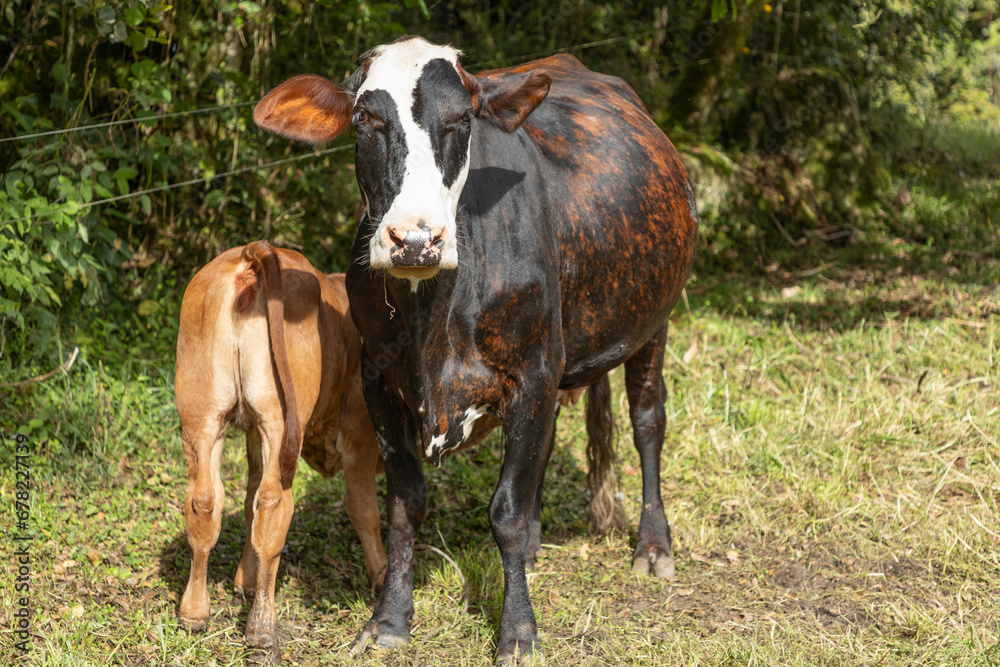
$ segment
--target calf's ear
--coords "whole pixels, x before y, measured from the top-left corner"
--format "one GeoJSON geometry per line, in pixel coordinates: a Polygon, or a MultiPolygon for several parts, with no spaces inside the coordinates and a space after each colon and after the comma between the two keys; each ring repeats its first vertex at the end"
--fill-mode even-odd
{"type": "Polygon", "coordinates": [[[312,144],[319,144],[330,140],[342,133],[350,126],[353,112],[353,98],[344,87],[317,75],[305,74],[289,79],[267,94],[255,107],[253,117],[256,124],[267,131],[292,139],[312,144]]]}
{"type": "Polygon", "coordinates": [[[547,96],[551,83],[551,75],[542,69],[521,73],[498,74],[480,78],[470,75],[459,64],[458,68],[462,81],[470,95],[475,113],[478,117],[491,123],[508,133],[516,130],[523,122],[547,96]]]}

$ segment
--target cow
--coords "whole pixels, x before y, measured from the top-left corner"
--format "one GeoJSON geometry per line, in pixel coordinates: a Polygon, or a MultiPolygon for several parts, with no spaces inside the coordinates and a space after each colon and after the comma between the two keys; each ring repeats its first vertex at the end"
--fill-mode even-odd
{"type": "Polygon", "coordinates": [[[245,632],[249,647],[269,651],[271,662],[281,662],[274,597],[276,572],[293,511],[292,484],[299,455],[326,478],[344,470],[347,512],[363,546],[366,570],[374,582],[381,582],[386,558],[381,539],[375,477],[382,470],[377,441],[362,398],[359,337],[349,313],[344,274],[326,275],[316,270],[301,254],[259,241],[223,252],[195,275],[186,289],[181,305],[175,391],[189,476],[184,511],[188,539],[192,549],[190,576],[178,610],[180,625],[191,632],[206,629],[211,605],[207,588],[207,559],[219,536],[224,498],[219,470],[225,429],[232,422],[245,431],[249,470],[244,508],[248,539],[235,576],[235,590],[254,599],[245,632]]]}
{"type": "Polygon", "coordinates": [[[321,144],[354,127],[357,179],[366,210],[356,229],[347,281],[352,315],[362,337],[362,375],[365,398],[385,463],[389,532],[386,582],[353,648],[357,654],[372,646],[395,646],[409,642],[412,611],[414,538],[425,516],[427,491],[422,462],[437,466],[487,419],[502,425],[503,460],[488,512],[504,571],[504,600],[499,622],[497,664],[514,664],[541,651],[526,576],[538,492],[551,445],[558,391],[607,386],[606,373],[623,363],[630,418],[642,468],[642,507],[632,569],[668,579],[674,571],[669,528],[660,493],[659,465],[665,430],[663,360],[669,314],[679,298],[692,265],[698,223],[692,187],[676,149],[650,118],[635,92],[620,79],[590,71],[570,55],[558,55],[510,68],[470,74],[460,64],[460,51],[410,36],[363,53],[359,68],[340,84],[309,73],[293,77],[267,94],[256,106],[253,119],[264,129],[295,140],[321,144]]]}

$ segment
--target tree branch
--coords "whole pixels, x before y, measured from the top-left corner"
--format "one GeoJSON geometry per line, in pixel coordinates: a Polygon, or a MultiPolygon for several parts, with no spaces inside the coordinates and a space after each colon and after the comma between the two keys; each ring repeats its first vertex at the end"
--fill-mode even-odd
{"type": "Polygon", "coordinates": [[[79,352],[79,348],[75,347],[68,360],[57,368],[45,374],[31,379],[10,383],[6,383],[0,384],[0,389],[13,388],[25,386],[34,383],[44,381],[52,377],[61,371],[65,372],[69,370],[75,362],[79,352]]]}

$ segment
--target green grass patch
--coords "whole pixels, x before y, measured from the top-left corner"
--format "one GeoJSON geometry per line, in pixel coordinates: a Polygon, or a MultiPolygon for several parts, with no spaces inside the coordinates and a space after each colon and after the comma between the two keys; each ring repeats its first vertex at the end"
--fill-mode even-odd
{"type": "MultiPolygon", "coordinates": [[[[641,476],[630,436],[620,370],[612,375],[619,432],[617,468],[630,534],[596,537],[587,534],[583,408],[564,409],[545,485],[542,557],[528,580],[549,665],[995,665],[1000,657],[1000,516],[997,505],[1000,488],[1000,297],[993,282],[968,282],[946,272],[895,272],[892,257],[857,267],[843,257],[820,271],[693,283],[675,315],[666,361],[668,435],[662,458],[662,488],[674,537],[678,579],[663,583],[628,572],[640,509],[641,476]]],[[[130,363],[114,370],[84,354],[69,376],[19,390],[2,390],[0,415],[5,434],[27,429],[34,447],[31,522],[33,650],[27,665],[241,665],[248,603],[233,599],[232,579],[246,538],[241,515],[246,466],[241,437],[233,433],[223,464],[227,495],[223,531],[208,568],[214,608],[208,633],[191,636],[179,629],[175,615],[191,562],[181,512],[186,476],[172,396],[170,363],[130,363]]],[[[501,459],[495,437],[476,450],[450,457],[441,469],[427,468],[431,505],[418,541],[450,554],[462,574],[430,549],[416,552],[414,642],[400,651],[379,651],[363,659],[367,665],[491,665],[502,598],[502,570],[485,514],[501,459]]],[[[342,479],[325,480],[302,464],[294,488],[297,506],[279,573],[277,597],[286,665],[350,665],[347,646],[370,615],[374,597],[363,571],[363,555],[345,512],[342,479]]],[[[0,564],[0,654],[13,657],[14,563],[6,556],[0,564]]],[[[12,447],[4,447],[0,497],[9,509],[15,497],[12,447]]]]}

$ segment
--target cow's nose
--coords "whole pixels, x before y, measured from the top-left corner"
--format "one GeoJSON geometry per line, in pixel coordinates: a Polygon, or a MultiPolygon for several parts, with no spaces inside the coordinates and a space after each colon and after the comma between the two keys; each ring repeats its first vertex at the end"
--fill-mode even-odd
{"type": "Polygon", "coordinates": [[[392,265],[396,267],[422,267],[427,268],[439,266],[441,259],[441,252],[445,244],[443,228],[433,229],[424,224],[417,226],[408,225],[402,226],[388,226],[386,232],[392,265]]]}

